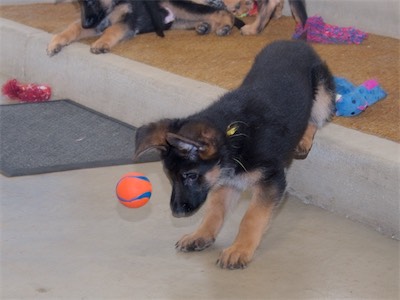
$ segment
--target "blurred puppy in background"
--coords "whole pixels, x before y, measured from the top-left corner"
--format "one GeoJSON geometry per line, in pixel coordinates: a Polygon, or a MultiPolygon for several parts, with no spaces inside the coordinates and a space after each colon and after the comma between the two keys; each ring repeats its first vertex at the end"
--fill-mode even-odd
{"type": "Polygon", "coordinates": [[[91,52],[96,54],[109,52],[111,48],[124,39],[131,38],[140,33],[155,32],[160,36],[164,36],[163,31],[169,29],[195,29],[197,33],[202,35],[213,32],[221,36],[229,34],[233,26],[241,27],[245,24],[236,18],[223,7],[223,3],[216,0],[150,0],[78,0],[81,13],[81,18],[68,26],[65,30],[54,36],[48,45],[47,50],[48,55],[52,56],[60,52],[63,47],[75,41],[88,37],[101,36],[90,47],[91,52]]]}
{"type": "MultiPolygon", "coordinates": [[[[247,35],[254,35],[259,33],[265,28],[272,17],[279,18],[282,14],[284,0],[257,0],[258,13],[254,22],[250,24],[243,26],[241,29],[242,34],[247,35]]],[[[223,0],[226,8],[234,14],[239,16],[245,14],[253,8],[255,0],[223,0]]],[[[306,11],[305,0],[289,0],[289,4],[291,9],[292,14],[295,19],[297,23],[301,23],[304,26],[308,17],[306,11]]]]}

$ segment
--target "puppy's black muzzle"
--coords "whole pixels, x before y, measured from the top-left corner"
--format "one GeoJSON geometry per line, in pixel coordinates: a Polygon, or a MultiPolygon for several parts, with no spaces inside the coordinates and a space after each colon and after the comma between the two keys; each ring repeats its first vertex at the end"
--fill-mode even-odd
{"type": "Polygon", "coordinates": [[[185,188],[179,187],[175,185],[172,191],[170,205],[173,216],[178,218],[183,217],[188,217],[196,213],[205,201],[207,196],[208,192],[207,190],[199,190],[195,191],[191,190],[186,190],[185,188]]]}

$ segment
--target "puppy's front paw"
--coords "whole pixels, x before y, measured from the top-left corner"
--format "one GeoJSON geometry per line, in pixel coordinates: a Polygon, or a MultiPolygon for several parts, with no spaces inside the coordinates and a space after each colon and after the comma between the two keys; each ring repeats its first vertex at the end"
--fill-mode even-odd
{"type": "Polygon", "coordinates": [[[58,34],[53,36],[46,49],[47,53],[50,57],[60,52],[63,47],[68,45],[70,41],[62,34],[58,34]]]}
{"type": "Polygon", "coordinates": [[[109,44],[104,42],[99,42],[97,41],[91,45],[90,51],[95,54],[107,53],[110,52],[111,48],[109,44]]]}
{"type": "Polygon", "coordinates": [[[61,51],[62,47],[62,45],[60,44],[54,44],[50,43],[47,48],[46,51],[48,56],[53,56],[61,51]]]}
{"type": "Polygon", "coordinates": [[[182,237],[175,245],[177,250],[184,252],[200,251],[205,249],[212,245],[214,243],[215,239],[216,238],[202,236],[195,233],[191,234],[189,234],[182,237]]]}
{"type": "Polygon", "coordinates": [[[216,34],[219,36],[224,36],[229,35],[231,31],[231,27],[228,25],[226,25],[222,27],[218,29],[217,28],[216,34]]]}
{"type": "Polygon", "coordinates": [[[195,27],[196,32],[200,35],[203,35],[208,34],[211,30],[211,25],[208,23],[204,22],[195,27]]]}
{"type": "Polygon", "coordinates": [[[241,28],[241,34],[244,35],[254,35],[258,34],[257,28],[251,24],[247,25],[246,25],[241,28]]]}
{"type": "Polygon", "coordinates": [[[251,261],[252,257],[252,253],[246,249],[244,249],[233,245],[228,248],[223,250],[219,258],[216,263],[219,267],[226,269],[242,269],[246,268],[249,262],[251,261]]]}

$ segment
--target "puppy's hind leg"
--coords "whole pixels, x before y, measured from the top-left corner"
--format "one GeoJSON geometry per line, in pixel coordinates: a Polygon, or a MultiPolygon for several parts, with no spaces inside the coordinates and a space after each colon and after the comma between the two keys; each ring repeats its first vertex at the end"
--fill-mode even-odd
{"type": "Polygon", "coordinates": [[[254,35],[260,33],[266,26],[270,20],[272,15],[274,12],[276,8],[280,3],[280,0],[263,0],[258,2],[259,4],[259,11],[253,23],[246,25],[241,28],[241,33],[244,35],[254,35]]]}
{"type": "Polygon", "coordinates": [[[333,116],[335,108],[335,90],[333,78],[326,64],[322,63],[313,68],[313,74],[312,74],[314,94],[313,105],[308,126],[301,140],[295,150],[294,155],[294,159],[305,159],[311,149],[316,131],[327,123],[333,116]]]}
{"type": "Polygon", "coordinates": [[[283,14],[284,0],[280,0],[280,1],[276,8],[275,9],[275,10],[272,17],[274,19],[279,19],[283,14]]]}
{"type": "Polygon", "coordinates": [[[212,245],[223,224],[225,214],[228,206],[228,202],[237,200],[240,196],[240,192],[233,188],[221,186],[215,189],[216,190],[211,191],[209,197],[206,202],[205,215],[198,229],[191,234],[183,236],[176,244],[177,249],[184,252],[195,251],[200,251],[212,245]]]}
{"type": "Polygon", "coordinates": [[[318,128],[315,124],[310,122],[308,125],[306,130],[299,143],[295,149],[294,154],[294,158],[297,159],[305,159],[310,151],[312,147],[315,134],[318,128]]]}
{"type": "Polygon", "coordinates": [[[289,0],[289,3],[293,16],[297,23],[301,23],[303,27],[306,23],[308,17],[307,14],[306,10],[305,1],[303,0],[289,0]]]}

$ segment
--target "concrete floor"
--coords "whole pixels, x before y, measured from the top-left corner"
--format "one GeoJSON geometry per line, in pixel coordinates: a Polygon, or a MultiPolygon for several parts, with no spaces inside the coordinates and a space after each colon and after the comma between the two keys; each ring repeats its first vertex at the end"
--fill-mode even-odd
{"type": "Polygon", "coordinates": [[[170,185],[162,172],[161,163],[144,164],[80,170],[24,177],[7,178],[0,175],[1,201],[1,299],[312,299],[336,299],[340,298],[363,299],[399,299],[399,242],[386,237],[359,224],[333,214],[311,205],[306,205],[295,198],[289,196],[276,216],[271,227],[256,253],[254,260],[247,269],[234,271],[221,270],[214,265],[220,251],[233,241],[242,215],[247,205],[246,195],[232,211],[216,243],[209,249],[196,253],[178,253],[174,248],[174,243],[184,234],[192,231],[200,221],[201,212],[191,218],[175,219],[170,215],[169,204],[170,185]],[[137,171],[145,173],[153,183],[153,193],[151,201],[141,209],[129,209],[118,203],[114,193],[115,184],[123,173],[137,171]]]}
{"type": "MultiPolygon", "coordinates": [[[[162,171],[160,163],[80,170],[32,176],[9,178],[0,175],[1,217],[1,270],[0,299],[264,299],[336,299],[340,298],[399,299],[399,242],[388,238],[364,226],[311,205],[306,205],[294,197],[288,197],[279,211],[248,269],[237,271],[221,270],[214,265],[220,251],[231,244],[236,234],[240,220],[246,208],[248,195],[233,209],[217,241],[210,249],[196,253],[178,253],[174,248],[174,244],[182,235],[195,229],[201,218],[201,212],[190,218],[176,219],[171,216],[169,208],[170,186],[162,171]],[[139,209],[129,209],[119,204],[114,194],[115,184],[123,173],[137,171],[145,173],[153,184],[153,197],[146,206],[139,209]]],[[[0,104],[16,103],[0,96],[0,104]]],[[[0,73],[1,82],[5,82],[8,77],[0,73]]]]}

